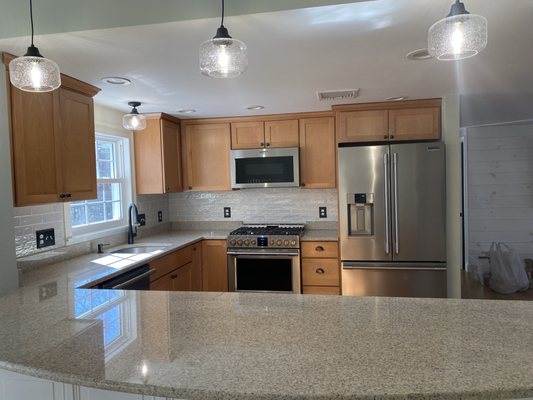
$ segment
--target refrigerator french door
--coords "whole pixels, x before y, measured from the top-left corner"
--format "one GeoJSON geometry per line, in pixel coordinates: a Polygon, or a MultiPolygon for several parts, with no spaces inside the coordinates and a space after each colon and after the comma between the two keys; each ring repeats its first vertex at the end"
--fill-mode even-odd
{"type": "Polygon", "coordinates": [[[338,149],[340,249],[342,265],[342,287],[344,295],[374,296],[446,297],[445,188],[445,147],[441,142],[362,146],[344,145],[338,149]]]}

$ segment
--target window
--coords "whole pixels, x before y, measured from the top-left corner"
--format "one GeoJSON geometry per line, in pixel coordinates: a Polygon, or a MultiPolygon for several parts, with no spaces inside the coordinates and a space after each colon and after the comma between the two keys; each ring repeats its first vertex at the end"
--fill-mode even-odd
{"type": "Polygon", "coordinates": [[[131,188],[129,152],[129,139],[122,137],[96,133],[96,139],[97,199],[83,201],[71,202],[66,209],[67,225],[71,231],[71,236],[79,236],[125,226],[127,223],[126,219],[127,207],[131,201],[131,188]]]}

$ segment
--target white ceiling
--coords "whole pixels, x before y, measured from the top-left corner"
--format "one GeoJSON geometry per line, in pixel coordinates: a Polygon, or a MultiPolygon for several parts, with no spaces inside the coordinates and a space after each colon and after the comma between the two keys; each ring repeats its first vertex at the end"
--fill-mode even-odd
{"type": "MultiPolygon", "coordinates": [[[[463,111],[474,110],[477,114],[461,116],[468,125],[483,123],[484,109],[500,110],[498,102],[504,101],[515,120],[533,118],[533,23],[533,0],[498,1],[466,0],[465,4],[470,12],[484,15],[489,20],[489,39],[487,48],[476,57],[459,62],[442,62],[434,60],[414,62],[404,58],[409,51],[427,47],[427,31],[430,25],[448,13],[452,0],[377,0],[364,2],[227,17],[225,24],[231,35],[245,42],[249,50],[249,70],[237,79],[217,80],[201,75],[198,68],[198,47],[205,40],[213,36],[219,23],[218,18],[201,19],[37,36],[35,42],[45,56],[57,62],[63,72],[102,88],[95,101],[127,112],[127,101],[136,100],[143,102],[140,112],[165,112],[182,117],[175,112],[179,109],[193,108],[199,111],[190,117],[249,115],[328,110],[332,103],[318,102],[316,91],[325,90],[361,88],[357,102],[381,101],[390,96],[407,96],[411,98],[425,98],[459,94],[463,96],[463,111]],[[132,80],[131,86],[117,87],[104,84],[99,79],[105,76],[123,76],[132,80]],[[244,107],[255,104],[265,105],[265,110],[249,112],[244,107]],[[486,103],[480,112],[478,103],[480,99],[486,103]],[[508,104],[516,99],[516,107],[508,104]]],[[[28,45],[28,37],[0,39],[0,50],[20,55],[28,45]]],[[[509,118],[503,110],[500,119],[509,118]]]]}

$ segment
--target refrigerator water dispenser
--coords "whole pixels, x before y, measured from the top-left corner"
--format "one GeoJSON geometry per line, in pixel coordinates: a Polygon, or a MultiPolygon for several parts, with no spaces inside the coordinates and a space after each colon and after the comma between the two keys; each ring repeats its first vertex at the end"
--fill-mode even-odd
{"type": "Polygon", "coordinates": [[[374,193],[351,193],[347,195],[348,217],[349,236],[372,236],[374,233],[374,193]]]}

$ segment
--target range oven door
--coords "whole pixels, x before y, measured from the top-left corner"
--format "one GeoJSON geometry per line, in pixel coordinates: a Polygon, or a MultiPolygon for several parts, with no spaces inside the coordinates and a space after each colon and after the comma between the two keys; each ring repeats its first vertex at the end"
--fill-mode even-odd
{"type": "Polygon", "coordinates": [[[301,293],[301,284],[300,271],[299,252],[294,250],[283,250],[269,251],[253,250],[253,252],[245,250],[230,250],[228,252],[228,264],[229,290],[239,292],[259,292],[282,293],[301,293]]]}

